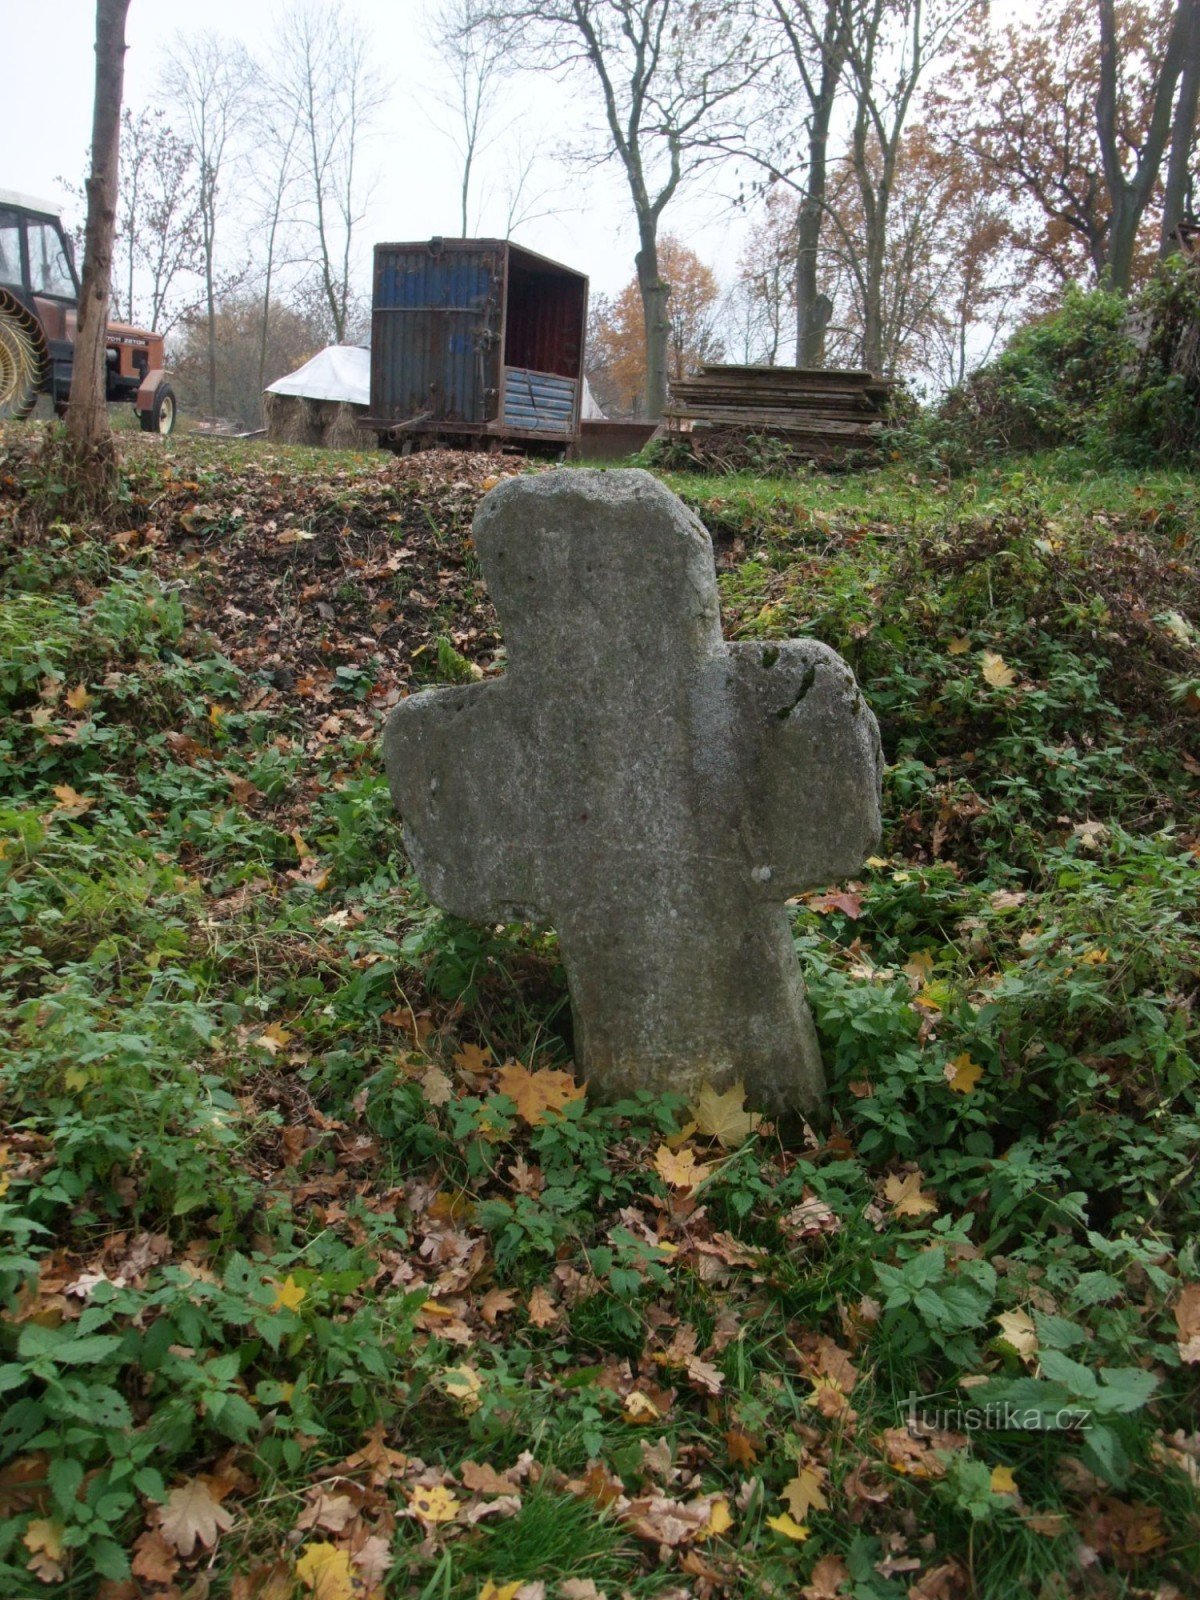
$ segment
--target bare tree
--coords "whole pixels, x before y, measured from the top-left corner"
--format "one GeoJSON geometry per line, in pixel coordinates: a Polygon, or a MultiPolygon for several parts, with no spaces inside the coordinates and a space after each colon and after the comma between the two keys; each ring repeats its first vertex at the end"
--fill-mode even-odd
{"type": "Polygon", "coordinates": [[[241,45],[211,31],[175,36],[163,76],[164,92],[182,113],[199,165],[199,205],[209,352],[208,399],[210,413],[216,414],[217,346],[215,321],[218,290],[216,266],[216,234],[224,199],[222,187],[238,136],[250,113],[253,70],[249,56],[241,45]]]}
{"type": "Polygon", "coordinates": [[[129,0],[97,0],[95,53],[96,57],[91,166],[86,186],[88,202],[82,278],[71,388],[66,414],[67,447],[82,497],[93,502],[105,496],[115,471],[115,455],[106,406],[106,343],[119,177],[120,120],[125,52],[125,25],[129,0]]]}
{"type": "Polygon", "coordinates": [[[595,157],[618,162],[627,182],[639,237],[636,266],[643,316],[646,353],[646,416],[661,416],[666,400],[670,285],[660,271],[658,239],[662,214],[685,182],[714,157],[725,132],[731,139],[738,99],[763,68],[753,25],[740,6],[698,7],[686,0],[490,0],[480,24],[500,27],[505,49],[526,67],[581,73],[590,83],[599,100],[604,130],[595,157]]]}
{"type": "Polygon", "coordinates": [[[197,163],[192,145],[172,131],[161,108],[144,109],[135,116],[126,108],[122,116],[119,203],[116,240],[121,253],[125,316],[136,322],[143,306],[138,290],[146,291],[144,306],[148,326],[164,334],[195,307],[174,294],[183,279],[202,274],[201,225],[197,163]]]}
{"type": "Polygon", "coordinates": [[[278,62],[272,94],[283,118],[297,123],[297,178],[299,211],[315,242],[312,255],[337,342],[343,342],[352,313],[351,276],[355,233],[367,209],[361,155],[374,116],[386,97],[385,85],[370,63],[371,49],[369,38],[345,15],[306,0],[289,14],[280,33],[278,62]]]}
{"type": "Polygon", "coordinates": [[[485,24],[486,0],[444,0],[435,20],[434,38],[438,53],[449,74],[446,87],[438,91],[438,98],[452,117],[452,137],[461,159],[460,202],[460,234],[465,237],[470,233],[470,190],[482,142],[493,142],[491,124],[500,81],[505,71],[505,54],[498,32],[485,24]]]}
{"type": "Polygon", "coordinates": [[[263,264],[262,313],[259,335],[258,386],[260,396],[265,386],[273,308],[273,295],[282,235],[286,221],[296,202],[299,150],[301,135],[299,108],[293,104],[281,121],[275,116],[275,107],[269,99],[256,108],[255,143],[260,157],[252,169],[262,198],[265,227],[265,260],[263,264]]]}

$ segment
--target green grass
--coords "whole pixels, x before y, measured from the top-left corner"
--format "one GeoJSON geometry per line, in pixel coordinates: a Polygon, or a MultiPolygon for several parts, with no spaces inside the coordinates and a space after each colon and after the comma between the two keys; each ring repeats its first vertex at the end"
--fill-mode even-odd
{"type": "MultiPolygon", "coordinates": [[[[682,1103],[581,1101],[531,1127],[497,1086],[500,1062],[569,1066],[567,994],[552,932],[474,928],[430,909],[408,874],[374,742],[392,669],[413,657],[413,681],[459,676],[491,647],[465,544],[476,489],[439,493],[377,457],[187,439],[130,441],[123,494],[106,528],[60,522],[54,478],[17,429],[0,436],[0,1026],[6,1040],[0,1208],[0,1593],[128,1596],[129,1563],[147,1595],[169,1495],[203,1479],[231,1526],[174,1563],[177,1591],[205,1577],[211,1595],[314,1593],[306,1559],[328,1547],[343,1593],[477,1600],[487,1585],[590,1577],[607,1593],[797,1594],[822,1560],[857,1600],[903,1600],[914,1582],[975,1595],[1186,1592],[1196,1584],[1200,1395],[1177,1345],[1174,1306],[1200,1275],[1198,992],[1200,516],[1189,478],[1098,471],[1079,454],[1015,459],[949,484],[896,464],[844,477],[670,479],[715,533],[727,635],[821,637],[847,655],[881,721],[887,758],[885,841],[837,905],[805,896],[794,925],[831,1082],[828,1125],[787,1139],[765,1127],[732,1153],[690,1135],[711,1174],[694,1195],[664,1185],[655,1154],[692,1119],[682,1103]],[[331,559],[333,619],[309,612],[334,661],[318,700],[275,692],[244,633],[223,649],[226,596],[200,579],[234,541],[271,551],[277,502],[331,559]],[[429,585],[444,649],[413,633],[359,661],[374,615],[344,554],[345,530],[383,526],[406,549],[428,535],[433,563],[395,586],[429,585]],[[904,1432],[910,1393],[959,1410],[988,1403],[1091,1411],[1088,1429],[943,1427],[915,1440],[904,1432]],[[798,1540],[771,1526],[798,1471],[821,1489],[798,1540]],[[506,1500],[493,1512],[468,1462],[508,1475],[506,1500]],[[450,1497],[445,1521],[413,1514],[432,1489],[450,1497]],[[317,1488],[350,1500],[323,1524],[317,1488]],[[461,592],[438,582],[452,560],[465,562],[461,592]]],[[[286,574],[298,607],[313,571],[286,574]]]]}

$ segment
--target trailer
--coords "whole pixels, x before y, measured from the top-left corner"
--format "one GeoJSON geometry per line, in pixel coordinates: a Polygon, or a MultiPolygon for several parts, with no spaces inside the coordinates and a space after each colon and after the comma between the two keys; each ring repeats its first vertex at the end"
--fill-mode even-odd
{"type": "Polygon", "coordinates": [[[577,444],[580,428],[588,286],[587,276],[505,240],[435,238],[421,242],[377,244],[374,253],[370,387],[370,404],[361,426],[375,432],[381,445],[402,453],[435,443],[470,449],[520,448],[566,452],[577,444]]]}

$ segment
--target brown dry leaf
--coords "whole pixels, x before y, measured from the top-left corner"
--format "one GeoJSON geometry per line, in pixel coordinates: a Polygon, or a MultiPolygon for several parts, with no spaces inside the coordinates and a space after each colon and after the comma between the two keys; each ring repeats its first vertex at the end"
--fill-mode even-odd
{"type": "Polygon", "coordinates": [[[491,1069],[491,1052],[489,1048],[473,1044],[466,1044],[453,1056],[453,1064],[460,1069],[473,1075],[479,1075],[491,1069]]]}
{"type": "Polygon", "coordinates": [[[560,1319],[561,1311],[546,1288],[538,1284],[531,1292],[528,1305],[528,1313],[529,1321],[538,1328],[545,1328],[554,1325],[560,1319]]]}
{"type": "Polygon", "coordinates": [[[815,1563],[808,1584],[800,1590],[801,1600],[836,1600],[850,1580],[850,1573],[844,1560],[839,1554],[824,1555],[815,1563]]]}
{"type": "Polygon", "coordinates": [[[558,1600],[607,1600],[607,1594],[598,1588],[593,1580],[573,1578],[561,1582],[558,1587],[558,1600]]]}
{"type": "Polygon", "coordinates": [[[231,1583],[230,1600],[294,1600],[295,1586],[290,1568],[280,1560],[253,1568],[247,1573],[233,1575],[231,1583]]]}
{"type": "Polygon", "coordinates": [[[585,1091],[569,1073],[550,1069],[539,1069],[531,1073],[521,1062],[509,1061],[500,1068],[496,1083],[497,1091],[512,1099],[520,1117],[531,1126],[537,1126],[549,1112],[561,1111],[570,1103],[583,1099],[585,1091]]]}
{"type": "Polygon", "coordinates": [[[1193,1282],[1185,1285],[1173,1309],[1178,1331],[1178,1347],[1181,1360],[1188,1364],[1200,1362],[1200,1282],[1193,1282]]]}
{"type": "Polygon", "coordinates": [[[448,1103],[453,1096],[453,1084],[448,1075],[439,1067],[433,1065],[422,1076],[419,1081],[425,1099],[429,1105],[437,1107],[448,1103]]]}
{"type": "Polygon", "coordinates": [[[494,1326],[499,1316],[514,1310],[517,1303],[515,1298],[511,1293],[494,1286],[484,1296],[480,1304],[480,1310],[484,1320],[490,1326],[494,1326]]]}
{"type": "Polygon", "coordinates": [[[714,1138],[726,1149],[736,1149],[753,1133],[762,1120],[760,1114],[745,1111],[746,1090],[741,1080],[720,1094],[711,1086],[706,1084],[701,1089],[695,1106],[689,1108],[689,1112],[695,1123],[696,1130],[705,1137],[714,1138]]]}
{"type": "Polygon", "coordinates": [[[924,1176],[919,1169],[902,1177],[893,1174],[886,1180],[884,1192],[886,1198],[898,1216],[915,1216],[937,1213],[938,1207],[935,1198],[920,1191],[924,1176]]]}
{"type": "Polygon", "coordinates": [[[135,1540],[131,1568],[133,1575],[143,1581],[164,1586],[170,1584],[179,1568],[180,1562],[178,1555],[165,1540],[158,1528],[148,1528],[135,1540]]]}
{"type": "Polygon", "coordinates": [[[932,950],[926,949],[914,953],[909,956],[902,969],[920,988],[928,984],[933,974],[935,962],[932,950]]]}
{"type": "Polygon", "coordinates": [[[995,688],[1009,688],[1016,680],[1016,672],[1005,664],[1002,656],[992,651],[983,651],[982,656],[981,673],[987,683],[995,688]]]}
{"type": "Polygon", "coordinates": [[[357,1581],[370,1592],[382,1584],[392,1565],[390,1540],[382,1534],[370,1534],[351,1555],[357,1581]]]}
{"type": "Polygon", "coordinates": [[[58,1583],[65,1577],[65,1570],[62,1559],[64,1554],[63,1538],[64,1528],[59,1522],[48,1519],[32,1519],[28,1525],[21,1540],[31,1555],[26,1567],[44,1583],[58,1583]]]}
{"type": "Polygon", "coordinates": [[[697,1162],[695,1151],[689,1148],[678,1152],[673,1151],[665,1144],[661,1144],[655,1154],[654,1166],[660,1177],[671,1187],[692,1189],[708,1175],[711,1169],[707,1164],[697,1162]]]}
{"type": "Polygon", "coordinates": [[[508,1477],[498,1472],[488,1463],[477,1464],[472,1460],[468,1459],[463,1461],[459,1470],[459,1475],[463,1486],[473,1493],[489,1495],[504,1495],[519,1494],[520,1490],[508,1477]]]}
{"type": "Polygon", "coordinates": [[[1032,1319],[1025,1311],[1019,1309],[999,1314],[995,1319],[1001,1330],[1001,1337],[1028,1366],[1034,1363],[1039,1345],[1036,1329],[1032,1319]]]}
{"type": "Polygon", "coordinates": [[[805,1466],[798,1469],[796,1475],[780,1490],[780,1496],[787,1504],[790,1512],[797,1522],[803,1522],[810,1510],[820,1511],[829,1508],[822,1486],[827,1475],[824,1469],[812,1466],[805,1466]]]}
{"type": "Polygon", "coordinates": [[[207,1548],[214,1547],[221,1532],[229,1531],[235,1521],[232,1514],[220,1504],[220,1498],[214,1495],[211,1481],[205,1477],[196,1477],[173,1489],[162,1508],[159,1525],[163,1538],[184,1557],[192,1556],[198,1543],[207,1548]]]}
{"type": "Polygon", "coordinates": [[[736,1427],[727,1430],[724,1437],[728,1458],[733,1465],[749,1467],[757,1461],[758,1447],[750,1435],[736,1427]]]}
{"type": "Polygon", "coordinates": [[[357,1508],[354,1502],[348,1495],[328,1492],[321,1485],[308,1490],[309,1502],[298,1518],[295,1526],[297,1530],[306,1531],[318,1528],[331,1533],[341,1533],[357,1514],[357,1508]]]}

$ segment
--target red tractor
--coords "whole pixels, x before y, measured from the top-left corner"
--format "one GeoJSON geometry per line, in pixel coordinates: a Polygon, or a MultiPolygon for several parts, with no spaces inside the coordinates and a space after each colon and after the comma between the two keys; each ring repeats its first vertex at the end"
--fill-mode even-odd
{"type": "MultiPolygon", "coordinates": [[[[49,395],[58,415],[65,410],[71,383],[79,289],[72,249],[53,205],[0,189],[0,419],[24,419],[33,411],[39,392],[49,395]]],[[[178,406],[164,367],[164,348],[162,336],[125,324],[109,322],[107,333],[106,399],[132,402],[143,431],[168,435],[173,430],[178,406]]]]}

